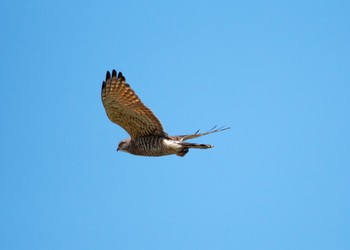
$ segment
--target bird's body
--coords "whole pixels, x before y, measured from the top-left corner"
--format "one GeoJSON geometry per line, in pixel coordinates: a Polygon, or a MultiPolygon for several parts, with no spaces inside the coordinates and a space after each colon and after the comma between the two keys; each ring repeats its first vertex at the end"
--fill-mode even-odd
{"type": "Polygon", "coordinates": [[[130,143],[128,148],[128,152],[132,154],[139,155],[156,156],[160,156],[181,153],[176,150],[179,150],[181,146],[177,145],[173,140],[165,138],[166,137],[156,136],[147,136],[143,137],[131,139],[130,138],[130,143]]]}
{"type": "Polygon", "coordinates": [[[143,137],[135,138],[130,138],[123,141],[119,144],[118,149],[135,155],[146,156],[163,156],[168,155],[175,154],[179,156],[183,156],[187,153],[189,148],[200,148],[204,149],[213,147],[207,144],[198,144],[182,142],[181,140],[176,140],[175,138],[158,136],[147,136],[143,137]]]}
{"type": "Polygon", "coordinates": [[[124,77],[120,71],[118,75],[114,69],[112,72],[112,79],[109,71],[107,71],[106,78],[102,85],[101,98],[107,114],[110,120],[125,129],[131,137],[120,142],[117,151],[122,151],[141,156],[162,156],[174,154],[183,157],[189,150],[189,148],[193,148],[206,149],[214,146],[206,144],[198,144],[185,142],[186,140],[221,131],[228,129],[228,128],[213,129],[205,133],[198,134],[199,130],[195,134],[175,136],[169,136],[164,130],[160,122],[150,109],[145,106],[126,82],[124,77]]]}

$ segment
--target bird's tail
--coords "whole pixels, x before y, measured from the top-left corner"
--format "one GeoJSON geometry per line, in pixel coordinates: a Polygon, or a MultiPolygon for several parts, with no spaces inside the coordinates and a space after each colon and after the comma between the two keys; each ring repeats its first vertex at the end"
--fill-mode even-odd
{"type": "Polygon", "coordinates": [[[212,148],[214,146],[207,144],[200,144],[192,143],[184,142],[180,142],[177,144],[187,148],[191,148],[204,149],[212,148]]]}
{"type": "Polygon", "coordinates": [[[176,155],[179,156],[183,157],[184,156],[188,153],[190,148],[202,149],[206,149],[211,148],[214,146],[207,144],[200,144],[184,142],[178,142],[177,144],[182,146],[180,151],[177,152],[176,155]]]}

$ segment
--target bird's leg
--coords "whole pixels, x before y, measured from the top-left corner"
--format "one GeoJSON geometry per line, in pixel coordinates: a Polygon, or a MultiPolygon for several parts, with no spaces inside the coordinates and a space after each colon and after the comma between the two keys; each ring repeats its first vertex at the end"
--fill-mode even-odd
{"type": "Polygon", "coordinates": [[[178,156],[182,157],[186,155],[189,151],[189,149],[187,148],[183,148],[182,150],[175,154],[178,156]]]}

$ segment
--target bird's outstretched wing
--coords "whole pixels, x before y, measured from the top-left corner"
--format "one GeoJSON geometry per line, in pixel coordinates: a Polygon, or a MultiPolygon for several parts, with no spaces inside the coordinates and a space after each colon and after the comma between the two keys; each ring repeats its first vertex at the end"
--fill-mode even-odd
{"type": "Polygon", "coordinates": [[[214,126],[212,129],[204,133],[199,133],[199,129],[196,133],[193,134],[185,135],[171,136],[170,138],[174,140],[183,141],[185,141],[191,139],[196,138],[207,135],[213,133],[220,132],[231,128],[229,127],[223,127],[216,129],[217,126],[214,126]]]}
{"type": "Polygon", "coordinates": [[[101,96],[107,115],[111,121],[117,124],[127,131],[131,138],[134,138],[151,135],[167,136],[161,123],[149,108],[144,105],[139,98],[126,82],[125,78],[120,71],[117,77],[117,73],[114,69],[111,76],[108,70],[106,74],[106,80],[102,84],[101,96]]]}

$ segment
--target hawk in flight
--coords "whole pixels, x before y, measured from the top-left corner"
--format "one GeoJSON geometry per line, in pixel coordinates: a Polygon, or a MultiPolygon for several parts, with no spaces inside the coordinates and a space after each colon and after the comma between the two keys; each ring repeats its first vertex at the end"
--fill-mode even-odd
{"type": "Polygon", "coordinates": [[[174,136],[170,136],[165,132],[161,123],[149,108],[146,107],[135,93],[126,82],[125,78],[121,72],[117,73],[114,69],[111,75],[108,70],[106,74],[106,79],[102,84],[101,97],[106,113],[110,120],[123,128],[131,137],[121,141],[118,146],[117,151],[121,151],[142,156],[162,156],[174,154],[182,157],[186,155],[190,148],[205,149],[214,147],[208,144],[197,144],[184,141],[228,129],[228,127],[224,127],[217,129],[214,128],[205,133],[198,133],[199,129],[195,134],[174,136]]]}

